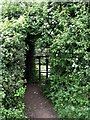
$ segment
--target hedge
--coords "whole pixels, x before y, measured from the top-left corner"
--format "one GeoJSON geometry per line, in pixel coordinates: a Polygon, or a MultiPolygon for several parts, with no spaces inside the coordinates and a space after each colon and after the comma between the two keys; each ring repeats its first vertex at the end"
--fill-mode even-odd
{"type": "Polygon", "coordinates": [[[11,20],[8,20],[8,18],[3,19],[3,23],[1,27],[2,47],[3,51],[2,52],[2,85],[4,93],[5,94],[3,99],[2,102],[3,107],[2,111],[3,119],[15,119],[20,118],[20,119],[25,117],[24,114],[24,106],[23,99],[25,91],[25,88],[23,86],[25,82],[24,77],[25,62],[25,55],[27,47],[24,41],[26,37],[25,28],[26,30],[27,25],[25,21],[26,19],[24,15],[22,16],[21,16],[17,19],[16,20],[12,18],[11,20]]]}
{"type": "Polygon", "coordinates": [[[19,4],[17,3],[4,3],[2,11],[2,19],[0,29],[1,34],[0,35],[2,39],[2,50],[3,48],[2,55],[2,89],[4,93],[2,95],[2,111],[3,119],[12,119],[24,118],[24,106],[23,99],[25,91],[24,83],[25,81],[24,77],[25,69],[25,59],[26,51],[30,48],[25,43],[27,38],[31,36],[31,39],[32,43],[43,49],[45,48],[49,49],[50,55],[51,75],[48,81],[47,86],[45,89],[46,96],[51,100],[60,118],[89,118],[89,97],[90,81],[89,83],[90,75],[90,67],[89,69],[90,61],[90,41],[89,43],[90,35],[90,23],[89,25],[90,17],[90,6],[89,2],[87,3],[68,3],[52,2],[44,3],[44,2],[36,4],[37,3],[31,3],[23,2],[19,4]],[[34,36],[34,39],[32,39],[32,36],[34,36]]]}
{"type": "Polygon", "coordinates": [[[34,44],[34,39],[32,39],[32,36],[35,36],[35,38],[38,38],[38,33],[39,35],[42,28],[39,26],[42,26],[43,22],[43,11],[41,7],[41,4],[37,4],[33,3],[28,4],[27,2],[20,2],[22,3],[15,2],[17,3],[11,2],[7,3],[5,2],[2,6],[2,10],[1,14],[2,16],[0,30],[1,34],[0,35],[2,42],[2,46],[1,44],[2,50],[2,92],[2,105],[1,112],[2,110],[2,115],[1,119],[8,120],[13,119],[11,120],[24,119],[26,118],[25,113],[25,107],[23,99],[24,97],[26,87],[25,87],[24,83],[26,83],[25,74],[25,70],[26,68],[25,63],[26,57],[26,53],[28,50],[30,46],[26,44],[27,40],[29,41],[30,39],[32,40],[32,44],[34,44]],[[40,17],[39,15],[40,13],[40,17]],[[37,15],[37,19],[36,17],[37,15]]]}
{"type": "Polygon", "coordinates": [[[59,28],[59,33],[61,33],[57,35],[53,41],[52,45],[50,47],[50,52],[51,72],[51,76],[49,82],[47,86],[47,90],[49,94],[46,95],[52,100],[52,101],[55,106],[55,110],[56,110],[60,118],[81,118],[83,119],[88,118],[89,120],[89,112],[90,108],[89,104],[90,95],[89,97],[90,83],[90,32],[89,13],[85,8],[85,4],[83,3],[68,3],[66,6],[62,7],[62,11],[59,13],[58,18],[59,22],[63,29],[61,31],[59,28]],[[71,12],[74,12],[76,16],[72,16],[71,12]]]}

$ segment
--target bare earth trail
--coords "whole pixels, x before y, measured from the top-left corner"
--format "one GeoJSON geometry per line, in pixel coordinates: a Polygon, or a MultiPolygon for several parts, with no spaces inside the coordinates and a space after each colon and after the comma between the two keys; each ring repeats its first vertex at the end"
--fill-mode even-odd
{"type": "Polygon", "coordinates": [[[51,101],[49,101],[42,95],[41,90],[39,86],[40,85],[36,85],[32,84],[33,85],[28,85],[27,88],[25,95],[25,104],[26,108],[25,109],[26,113],[29,118],[57,118],[56,115],[55,111],[54,111],[51,103],[49,102],[51,101]]]}

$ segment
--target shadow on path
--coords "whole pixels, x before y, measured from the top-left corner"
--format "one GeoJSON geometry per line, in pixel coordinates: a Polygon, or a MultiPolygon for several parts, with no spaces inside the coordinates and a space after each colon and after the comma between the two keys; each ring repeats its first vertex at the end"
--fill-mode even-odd
{"type": "Polygon", "coordinates": [[[40,85],[34,84],[30,84],[32,85],[28,85],[27,88],[25,95],[25,107],[26,105],[25,110],[26,114],[30,119],[30,117],[33,118],[56,118],[56,114],[54,110],[53,109],[52,104],[50,103],[51,102],[46,99],[48,98],[45,98],[41,92],[41,90],[39,86],[40,85]]]}

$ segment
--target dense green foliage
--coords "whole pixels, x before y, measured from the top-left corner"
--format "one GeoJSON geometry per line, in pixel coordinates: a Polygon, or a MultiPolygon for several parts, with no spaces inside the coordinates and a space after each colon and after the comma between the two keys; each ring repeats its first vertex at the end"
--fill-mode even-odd
{"type": "Polygon", "coordinates": [[[24,114],[24,106],[23,99],[25,91],[24,83],[26,82],[25,79],[24,75],[25,73],[25,62],[26,52],[29,48],[29,45],[27,45],[28,41],[32,41],[32,45],[34,44],[35,38],[38,38],[38,33],[39,35],[42,28],[41,26],[43,23],[42,21],[44,17],[42,16],[43,10],[41,9],[41,5],[43,4],[37,4],[39,5],[33,3],[33,6],[32,3],[28,5],[27,3],[4,3],[2,7],[2,19],[0,28],[1,30],[2,50],[2,91],[5,93],[2,93],[2,110],[1,108],[3,119],[15,119],[13,120],[20,118],[20,119],[25,117],[24,114]],[[33,36],[35,37],[33,40],[33,36]],[[41,16],[38,15],[41,14],[41,16]]]}
{"type": "Polygon", "coordinates": [[[24,96],[25,90],[25,89],[23,86],[24,82],[25,82],[24,78],[24,74],[25,62],[25,56],[26,48],[27,48],[24,41],[26,37],[26,31],[25,31],[27,27],[26,20],[25,16],[24,15],[17,18],[18,19],[13,18],[13,14],[10,14],[9,13],[13,13],[13,9],[18,15],[17,11],[14,10],[15,6],[17,9],[21,6],[13,5],[11,6],[12,8],[9,7],[9,5],[5,4],[4,7],[5,9],[6,7],[6,12],[5,10],[3,11],[8,13],[6,14],[3,14],[3,19],[1,27],[2,47],[3,51],[2,52],[2,85],[4,92],[4,97],[2,101],[3,108],[2,109],[2,114],[4,118],[2,119],[12,119],[23,118],[24,116],[24,106],[23,101],[22,101],[24,96]],[[10,20],[9,21],[8,14],[10,18],[10,20]],[[7,6],[9,9],[8,11],[7,6]],[[10,11],[9,10],[12,10],[12,12],[10,11]],[[11,18],[12,16],[12,20],[11,18]]]}
{"type": "Polygon", "coordinates": [[[48,86],[48,90],[49,94],[46,95],[51,99],[55,106],[55,108],[57,111],[59,115],[59,117],[76,118],[88,118],[89,116],[89,98],[90,80],[90,30],[89,19],[89,15],[88,11],[85,10],[85,4],[81,3],[83,4],[78,3],[76,4],[70,3],[66,5],[67,6],[62,5],[62,10],[58,15],[58,23],[60,23],[58,26],[57,31],[58,29],[59,33],[55,38],[53,41],[52,45],[50,47],[50,53],[51,67],[52,67],[50,80],[48,86]],[[72,13],[73,11],[73,15],[72,13]]]}
{"type": "Polygon", "coordinates": [[[25,26],[24,25],[24,18],[19,18],[18,20],[12,23],[12,21],[6,20],[5,19],[4,24],[2,30],[2,40],[3,45],[2,46],[3,52],[2,69],[2,78],[3,82],[2,85],[5,92],[5,96],[2,103],[3,104],[5,108],[3,114],[5,114],[6,117],[9,118],[13,116],[14,119],[16,116],[21,118],[23,111],[24,107],[22,103],[23,94],[25,90],[25,88],[23,88],[23,82],[24,84],[23,76],[25,60],[24,53],[25,55],[25,49],[26,49],[24,40],[26,36],[23,32],[25,26]],[[23,28],[19,30],[19,29],[22,25],[23,23],[23,28]],[[18,113],[17,111],[18,109],[18,113]]]}
{"type": "Polygon", "coordinates": [[[29,43],[35,44],[42,49],[47,48],[50,53],[51,71],[51,75],[46,88],[45,92],[47,97],[49,97],[52,101],[59,116],[60,117],[75,118],[88,118],[89,108],[89,102],[88,97],[90,82],[89,83],[90,75],[90,67],[89,69],[90,61],[90,41],[89,43],[90,37],[90,25],[89,21],[90,15],[90,7],[89,3],[55,3],[51,2],[47,3],[29,3],[23,2],[25,3],[5,3],[2,8],[2,19],[0,29],[1,34],[0,35],[2,39],[2,84],[4,92],[2,102],[2,114],[4,119],[15,119],[24,117],[24,109],[23,98],[25,91],[24,82],[25,82],[24,78],[25,66],[25,59],[26,51],[31,47],[26,45],[27,40],[32,41],[29,43]]]}

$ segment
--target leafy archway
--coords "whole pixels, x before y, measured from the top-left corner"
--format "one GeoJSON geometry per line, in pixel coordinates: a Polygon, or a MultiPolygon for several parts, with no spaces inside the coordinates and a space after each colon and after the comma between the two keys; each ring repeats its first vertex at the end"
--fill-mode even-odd
{"type": "Polygon", "coordinates": [[[90,35],[90,26],[89,22],[90,4],[88,3],[55,3],[51,2],[34,4],[36,3],[29,3],[5,3],[2,8],[1,32],[2,44],[2,50],[3,48],[2,55],[2,83],[4,94],[2,101],[3,105],[1,109],[3,114],[4,119],[11,119],[9,118],[15,119],[19,118],[24,117],[24,105],[22,101],[25,91],[24,82],[25,82],[24,78],[26,77],[28,81],[33,80],[33,73],[32,69],[34,69],[33,59],[34,51],[34,46],[36,40],[38,45],[39,46],[45,48],[49,48],[50,54],[51,70],[51,74],[50,79],[47,85],[47,89],[45,92],[47,96],[51,99],[60,117],[81,117],[87,118],[88,116],[89,105],[88,96],[89,85],[90,85],[89,79],[90,75],[89,70],[90,72],[89,64],[90,58],[89,60],[89,55],[90,41],[89,43],[90,35]],[[26,65],[26,71],[25,73],[25,63],[26,65]],[[33,64],[27,64],[31,62],[33,64]],[[82,109],[83,107],[84,105],[84,109],[82,109]],[[26,74],[26,76],[23,75],[26,74]]]}
{"type": "MultiPolygon", "coordinates": [[[[24,111],[23,113],[24,108],[24,104],[23,104],[22,100],[24,96],[25,90],[24,83],[25,83],[27,79],[28,84],[29,83],[33,80],[34,74],[34,45],[36,40],[41,37],[42,29],[44,18],[43,10],[40,6],[44,4],[43,3],[41,4],[29,3],[31,4],[24,3],[18,4],[20,3],[5,3],[2,8],[2,15],[1,30],[2,36],[1,34],[2,40],[2,64],[2,85],[4,92],[4,97],[2,101],[2,106],[3,104],[2,111],[3,111],[2,114],[5,120],[6,119],[10,119],[23,118],[24,116],[24,111]]],[[[47,7],[45,6],[44,6],[45,8],[47,7]]]]}

